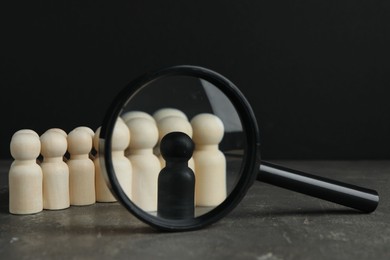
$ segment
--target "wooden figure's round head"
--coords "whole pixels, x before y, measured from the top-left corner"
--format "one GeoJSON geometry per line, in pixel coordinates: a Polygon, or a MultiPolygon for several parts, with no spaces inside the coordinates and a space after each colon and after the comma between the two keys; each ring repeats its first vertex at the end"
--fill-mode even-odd
{"type": "Polygon", "coordinates": [[[18,130],[16,133],[15,131],[15,135],[17,132],[17,134],[26,133],[32,134],[38,137],[39,139],[39,136],[37,132],[31,129],[22,129],[18,130]]]}
{"type": "Polygon", "coordinates": [[[162,108],[158,110],[153,114],[153,117],[155,120],[157,122],[164,118],[171,116],[181,117],[182,118],[188,121],[188,118],[185,113],[178,109],[174,108],[162,108]]]}
{"type": "Polygon", "coordinates": [[[90,127],[84,126],[80,126],[75,128],[71,131],[77,131],[75,130],[79,131],[79,130],[87,132],[91,137],[92,138],[93,138],[95,133],[94,132],[90,127]]]}
{"type": "Polygon", "coordinates": [[[192,137],[193,131],[191,125],[188,121],[188,120],[181,117],[173,116],[168,116],[158,121],[157,126],[158,124],[159,136],[159,141],[167,134],[171,132],[182,132],[186,134],[190,137],[192,137]]]}
{"type": "Polygon", "coordinates": [[[155,119],[149,114],[145,112],[141,111],[131,111],[124,113],[121,117],[126,123],[131,120],[137,118],[142,118],[147,119],[154,123],[155,125],[155,119]]]}
{"type": "Polygon", "coordinates": [[[10,150],[12,157],[16,160],[33,160],[37,158],[40,154],[41,146],[39,135],[34,131],[30,129],[21,129],[13,134],[10,144],[10,150]]]}
{"type": "Polygon", "coordinates": [[[169,164],[169,162],[188,161],[192,157],[194,148],[194,144],[191,138],[186,134],[182,132],[171,132],[164,136],[161,141],[160,148],[161,153],[163,157],[169,164]]]}
{"type": "Polygon", "coordinates": [[[223,123],[220,118],[212,114],[207,113],[203,113],[196,116],[191,120],[191,124],[193,131],[193,135],[192,137],[195,144],[204,145],[211,145],[220,143],[224,135],[224,127],[223,123]]]}
{"type": "Polygon", "coordinates": [[[40,138],[41,144],[41,153],[43,157],[61,157],[66,153],[67,149],[67,139],[65,135],[59,131],[50,129],[43,133],[40,138]]]}
{"type": "Polygon", "coordinates": [[[54,131],[61,134],[65,137],[67,137],[67,134],[63,129],[59,128],[52,128],[48,130],[53,131],[54,131]]]}
{"type": "Polygon", "coordinates": [[[158,129],[155,123],[149,119],[143,118],[134,118],[126,123],[129,129],[131,134],[131,138],[129,146],[130,149],[151,149],[157,144],[159,135],[158,129]]]}
{"type": "Polygon", "coordinates": [[[113,132],[112,141],[112,151],[123,151],[129,146],[130,138],[130,133],[129,129],[122,119],[117,119],[113,132]]]}
{"type": "Polygon", "coordinates": [[[76,128],[69,133],[67,137],[68,148],[68,152],[72,155],[78,155],[87,154],[91,151],[92,147],[92,137],[90,132],[83,129],[76,128]]]}

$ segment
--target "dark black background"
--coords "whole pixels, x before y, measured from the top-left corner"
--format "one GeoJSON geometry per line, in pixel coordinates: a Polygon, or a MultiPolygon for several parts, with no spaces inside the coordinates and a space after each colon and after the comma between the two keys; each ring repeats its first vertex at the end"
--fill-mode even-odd
{"type": "Polygon", "coordinates": [[[234,82],[247,97],[254,109],[260,125],[263,159],[390,159],[390,101],[389,52],[390,42],[390,1],[285,1],[69,1],[2,1],[0,5],[0,43],[1,131],[1,158],[10,158],[9,142],[13,132],[22,128],[30,128],[41,134],[48,128],[59,127],[68,132],[77,126],[86,125],[95,130],[99,125],[111,100],[128,81],[149,70],[171,65],[188,64],[203,66],[219,72],[234,82]]]}

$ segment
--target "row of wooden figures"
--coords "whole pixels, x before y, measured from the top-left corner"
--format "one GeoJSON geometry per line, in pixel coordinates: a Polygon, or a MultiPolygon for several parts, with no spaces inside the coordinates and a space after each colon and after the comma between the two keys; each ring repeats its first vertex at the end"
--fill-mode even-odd
{"type": "MultiPolygon", "coordinates": [[[[200,114],[194,117],[189,121],[187,117],[182,111],[172,108],[164,108],[157,111],[152,115],[141,111],[134,111],[128,112],[119,117],[115,125],[112,138],[112,159],[116,176],[122,188],[128,197],[138,206],[145,211],[152,212],[157,211],[157,182],[159,173],[165,166],[165,162],[159,151],[159,143],[164,136],[171,132],[182,132],[191,137],[195,144],[194,156],[188,161],[188,166],[194,171],[196,179],[195,186],[195,205],[210,207],[219,205],[226,197],[226,158],[219,149],[219,144],[224,134],[224,126],[222,122],[217,116],[207,113],[200,114]]],[[[115,202],[116,198],[112,195],[105,182],[100,165],[98,146],[100,127],[94,131],[88,127],[82,126],[74,129],[68,133],[58,128],[51,128],[40,136],[34,131],[30,129],[23,129],[15,132],[11,140],[10,147],[11,154],[14,159],[9,171],[9,211],[13,214],[31,214],[39,212],[44,209],[51,210],[65,209],[73,205],[77,206],[90,205],[96,202],[115,202]],[[65,153],[69,153],[69,158],[65,157],[65,153]]]]}

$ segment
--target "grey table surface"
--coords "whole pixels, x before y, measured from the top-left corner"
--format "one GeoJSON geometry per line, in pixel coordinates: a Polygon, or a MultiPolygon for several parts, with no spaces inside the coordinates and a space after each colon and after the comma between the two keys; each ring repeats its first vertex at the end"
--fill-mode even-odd
{"type": "Polygon", "coordinates": [[[380,193],[380,203],[376,211],[370,214],[364,214],[342,206],[256,181],[243,200],[235,209],[219,222],[198,231],[168,233],[160,232],[141,222],[129,213],[119,203],[97,203],[91,206],[79,207],[72,206],[68,209],[57,211],[45,211],[32,215],[16,216],[8,213],[8,172],[11,161],[0,161],[0,259],[253,259],[257,260],[298,259],[390,259],[390,204],[389,199],[390,161],[312,161],[285,160],[273,162],[299,170],[376,190],[380,193]]]}

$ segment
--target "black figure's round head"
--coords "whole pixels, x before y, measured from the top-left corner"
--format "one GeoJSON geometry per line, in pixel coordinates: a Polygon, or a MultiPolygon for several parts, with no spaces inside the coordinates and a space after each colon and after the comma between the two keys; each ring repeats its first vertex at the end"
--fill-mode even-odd
{"type": "Polygon", "coordinates": [[[160,144],[160,150],[161,154],[166,161],[188,161],[192,156],[194,148],[194,144],[191,138],[186,134],[182,132],[170,132],[163,137],[160,144]]]}

